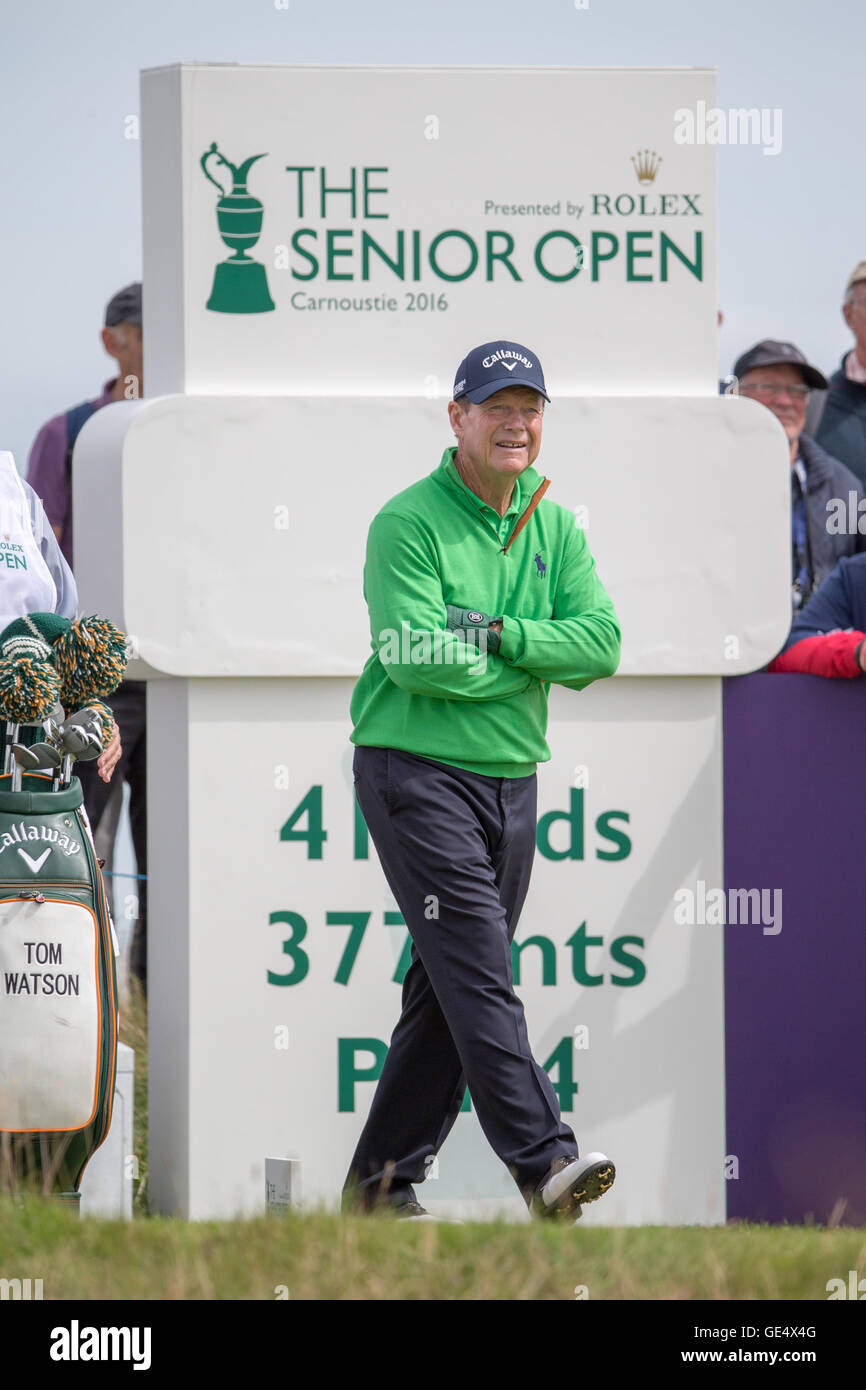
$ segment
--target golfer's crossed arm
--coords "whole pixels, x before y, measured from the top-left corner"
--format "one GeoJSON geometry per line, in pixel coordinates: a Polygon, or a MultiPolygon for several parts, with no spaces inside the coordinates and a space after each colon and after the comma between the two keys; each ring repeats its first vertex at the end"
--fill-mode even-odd
{"type": "Polygon", "coordinates": [[[519,694],[537,681],[558,683],[576,691],[616,671],[620,655],[621,633],[612,602],[601,583],[583,531],[575,527],[567,530],[550,619],[533,619],[503,612],[498,647],[488,634],[486,651],[472,640],[472,632],[489,622],[483,602],[473,609],[472,602],[483,595],[456,595],[446,604],[437,555],[429,537],[413,518],[384,512],[373,519],[368,538],[364,585],[374,643],[389,677],[406,692],[455,699],[480,700],[500,699],[519,694]],[[425,647],[420,638],[424,632],[432,637],[425,647]],[[481,613],[483,625],[468,617],[481,613]]]}

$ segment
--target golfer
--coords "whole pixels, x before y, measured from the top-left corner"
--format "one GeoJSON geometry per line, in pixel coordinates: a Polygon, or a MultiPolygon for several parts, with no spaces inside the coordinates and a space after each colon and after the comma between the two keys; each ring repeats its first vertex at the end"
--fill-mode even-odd
{"type": "Polygon", "coordinates": [[[363,579],[374,648],[351,698],[356,794],[383,869],[412,938],[411,964],[403,984],[402,1011],[344,1187],[343,1209],[395,1207],[402,1218],[429,1218],[414,1192],[457,1118],[467,1085],[483,1131],[536,1216],[575,1216],[612,1185],[615,1165],[600,1152],[579,1157],[576,1136],[563,1121],[552,1083],[530,1050],[523,1006],[514,992],[510,945],[528,889],[536,838],[536,767],[551,756],[546,741],[548,690],[553,681],[576,691],[617,670],[621,630],[573,512],[542,496],[550,483],[532,468],[540,450],[546,389],[538,357],[520,344],[497,340],[474,349],[459,366],[448,413],[457,446],[446,449],[436,470],[389,500],[370,526],[363,579]]]}

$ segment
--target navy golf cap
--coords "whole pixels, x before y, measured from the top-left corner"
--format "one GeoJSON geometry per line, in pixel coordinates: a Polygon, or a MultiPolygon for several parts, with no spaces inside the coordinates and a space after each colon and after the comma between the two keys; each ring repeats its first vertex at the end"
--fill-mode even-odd
{"type": "Polygon", "coordinates": [[[455,378],[453,398],[467,397],[473,404],[479,404],[497,392],[510,386],[528,387],[538,392],[549,401],[540,364],[534,353],[518,343],[501,340],[486,343],[472,350],[459,365],[455,378]]]}

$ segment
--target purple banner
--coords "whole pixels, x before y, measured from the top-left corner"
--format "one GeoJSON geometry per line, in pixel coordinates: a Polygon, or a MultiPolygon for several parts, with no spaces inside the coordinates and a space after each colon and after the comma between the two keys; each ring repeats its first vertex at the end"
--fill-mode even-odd
{"type": "Polygon", "coordinates": [[[726,889],[782,890],[781,929],[770,935],[759,923],[725,926],[725,992],[728,1184],[728,1217],[767,1222],[866,1224],[866,721],[866,680],[832,680],[814,676],[756,674],[723,682],[725,873],[726,889]]]}

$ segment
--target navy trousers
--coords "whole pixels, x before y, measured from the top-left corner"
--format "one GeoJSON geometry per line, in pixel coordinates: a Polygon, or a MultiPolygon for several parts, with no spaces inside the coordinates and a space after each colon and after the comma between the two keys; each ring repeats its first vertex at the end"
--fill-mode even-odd
{"type": "Polygon", "coordinates": [[[536,838],[536,777],[517,779],[486,777],[394,749],[357,746],[354,755],[355,792],[387,880],[412,937],[411,965],[403,983],[402,1011],[344,1187],[344,1206],[417,1200],[411,1183],[421,1181],[457,1118],[467,1084],[482,1130],[527,1199],[559,1156],[577,1157],[576,1137],[563,1120],[550,1079],[531,1054],[522,1003],[514,993],[510,945],[529,886],[536,838]]]}

